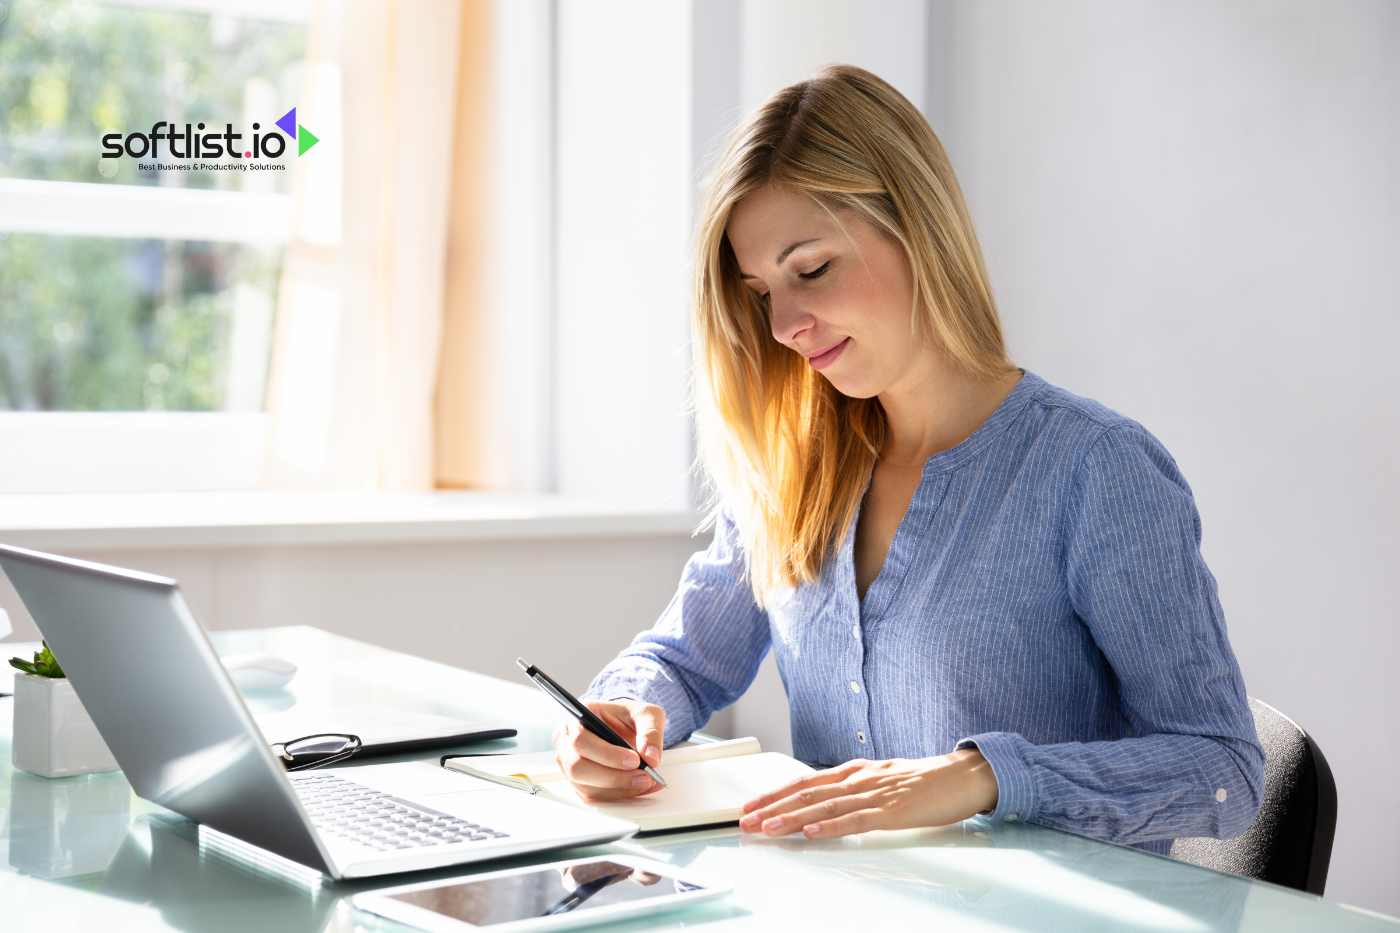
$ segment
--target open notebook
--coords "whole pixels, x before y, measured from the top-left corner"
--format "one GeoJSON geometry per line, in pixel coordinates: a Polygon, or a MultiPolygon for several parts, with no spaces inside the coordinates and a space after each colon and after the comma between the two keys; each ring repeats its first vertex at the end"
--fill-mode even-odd
{"type": "Polygon", "coordinates": [[[642,832],[671,830],[738,821],[745,802],[812,772],[810,767],[784,754],[762,752],[758,740],[753,737],[709,743],[682,746],[664,751],[659,769],[669,785],[643,797],[608,803],[584,803],[555,764],[553,752],[497,756],[478,756],[444,759],[443,767],[469,773],[468,769],[500,776],[522,777],[540,786],[541,792],[557,800],[637,823],[642,832]]]}

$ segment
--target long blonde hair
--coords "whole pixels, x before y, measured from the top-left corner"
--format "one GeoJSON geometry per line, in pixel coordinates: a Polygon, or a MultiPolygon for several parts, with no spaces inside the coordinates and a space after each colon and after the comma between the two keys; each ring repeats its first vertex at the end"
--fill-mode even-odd
{"type": "Polygon", "coordinates": [[[892,86],[863,69],[839,64],[776,93],[732,133],[726,150],[710,177],[697,228],[691,397],[698,437],[696,465],[709,489],[704,530],[726,512],[737,530],[756,603],[766,608],[772,590],[815,580],[854,519],[866,481],[884,445],[889,427],[879,400],[844,397],[802,358],[773,339],[763,303],[740,279],[739,266],[725,232],[732,209],[747,194],[770,183],[809,197],[830,212],[854,211],[902,246],[913,270],[912,338],[941,348],[950,360],[978,378],[995,378],[1011,370],[978,242],[948,156],[922,114],[892,86]]]}

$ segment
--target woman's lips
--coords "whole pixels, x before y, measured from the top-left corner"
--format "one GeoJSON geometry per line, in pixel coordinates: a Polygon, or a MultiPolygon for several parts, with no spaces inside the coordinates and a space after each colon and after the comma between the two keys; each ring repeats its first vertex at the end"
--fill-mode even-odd
{"type": "Polygon", "coordinates": [[[829,350],[819,355],[809,358],[809,361],[815,369],[820,370],[831,364],[842,353],[849,342],[850,338],[846,338],[829,350]]]}

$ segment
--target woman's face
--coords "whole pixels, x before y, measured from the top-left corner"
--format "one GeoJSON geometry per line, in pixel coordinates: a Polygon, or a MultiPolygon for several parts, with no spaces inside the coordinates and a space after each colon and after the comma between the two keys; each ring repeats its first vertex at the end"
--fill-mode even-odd
{"type": "Polygon", "coordinates": [[[826,211],[807,196],[769,185],[748,194],[733,208],[726,232],[747,286],[767,300],[773,339],[806,358],[844,395],[861,399],[878,395],[909,375],[921,353],[909,331],[914,282],[902,247],[853,211],[840,212],[838,225],[826,211]]]}

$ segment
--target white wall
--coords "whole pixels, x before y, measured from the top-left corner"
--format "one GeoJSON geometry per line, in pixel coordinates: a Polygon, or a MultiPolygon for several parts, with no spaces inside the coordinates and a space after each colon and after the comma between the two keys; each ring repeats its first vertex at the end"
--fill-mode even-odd
{"type": "MultiPolygon", "coordinates": [[[[1339,818],[1328,898],[1400,915],[1400,795],[1396,794],[1400,584],[1400,417],[1390,359],[1400,338],[1400,186],[1394,168],[1400,137],[1400,6],[1384,0],[1222,4],[1095,0],[1046,4],[984,0],[902,4],[854,23],[845,0],[810,0],[799,5],[747,0],[742,22],[744,108],[830,60],[851,60],[903,86],[922,69],[921,103],[952,157],[979,231],[1014,359],[1042,376],[1138,419],[1163,440],[1191,482],[1203,520],[1203,552],[1215,576],[1249,692],[1287,712],[1315,736],[1333,766],[1339,790],[1339,818]]],[[[788,738],[785,700],[770,662],[735,711],[734,729],[781,748],[788,738]]]]}
{"type": "Polygon", "coordinates": [[[744,0],[740,34],[742,112],[748,113],[779,88],[808,78],[824,64],[854,64],[877,73],[921,108],[924,103],[926,88],[925,44],[927,5],[923,0],[882,0],[878,5],[856,0],[744,0]]]}
{"type": "Polygon", "coordinates": [[[1015,359],[1049,379],[1135,417],[1162,439],[1192,484],[1203,520],[1203,553],[1215,576],[1249,691],[1294,718],[1314,735],[1332,764],[1339,790],[1339,820],[1327,896],[1400,915],[1400,799],[1393,779],[1400,767],[1396,730],[1400,538],[1400,405],[1390,384],[1400,331],[1400,186],[1394,169],[1400,129],[1400,6],[1387,2],[1154,3],[1098,0],[1048,5],[1000,2],[939,4],[946,27],[944,69],[930,71],[930,97],[942,97],[947,121],[938,127],[968,194],[1015,359]]]}
{"type": "Polygon", "coordinates": [[[616,498],[668,509],[687,508],[691,490],[687,477],[691,446],[683,408],[687,367],[687,313],[692,161],[690,97],[692,16],[689,3],[620,2],[606,5],[568,0],[557,4],[556,154],[556,432],[559,468],[557,492],[593,498],[616,498]]]}

